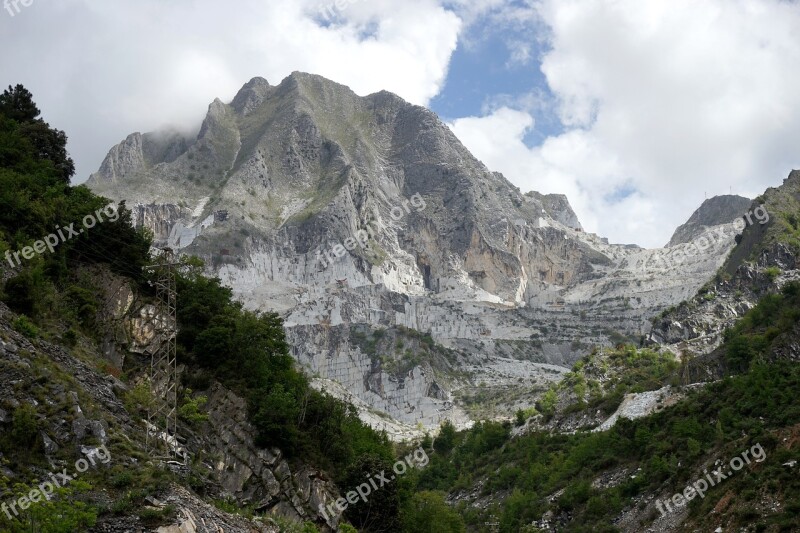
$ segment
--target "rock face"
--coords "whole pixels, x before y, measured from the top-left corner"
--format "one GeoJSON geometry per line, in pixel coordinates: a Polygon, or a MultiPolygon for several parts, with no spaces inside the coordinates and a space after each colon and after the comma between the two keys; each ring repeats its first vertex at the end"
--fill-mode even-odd
{"type": "MultiPolygon", "coordinates": [[[[521,192],[472,156],[435,114],[385,91],[360,98],[347,88],[318,76],[294,73],[275,87],[257,77],[244,86],[230,104],[214,100],[195,140],[172,133],[134,134],[113,149],[88,184],[96,192],[116,200],[127,200],[136,224],[152,229],[158,246],[166,245],[205,259],[209,273],[220,277],[249,308],[281,312],[295,357],[322,386],[349,396],[375,426],[389,425],[397,439],[410,434],[418,424],[431,429],[447,417],[462,425],[470,423],[459,398],[484,385],[483,397],[510,384],[543,385],[559,376],[549,365],[569,366],[592,344],[606,345],[647,334],[652,315],[689,297],[718,269],[733,244],[734,231],[703,245],[701,253],[672,257],[692,244],[680,244],[668,252],[616,245],[583,231],[565,196],[521,192]],[[431,337],[426,346],[449,351],[447,365],[428,348],[368,350],[353,334],[355,325],[372,332],[408,330],[431,337]]],[[[500,401],[498,413],[509,407],[500,401]]]]}
{"type": "Polygon", "coordinates": [[[570,228],[582,230],[583,229],[566,196],[561,194],[553,194],[543,195],[534,191],[525,194],[541,202],[547,214],[553,219],[570,228]]]}
{"type": "Polygon", "coordinates": [[[753,201],[744,197],[733,195],[722,195],[705,200],[686,223],[677,228],[670,241],[666,247],[670,247],[684,243],[688,243],[712,227],[730,223],[746,213],[753,201]]]}

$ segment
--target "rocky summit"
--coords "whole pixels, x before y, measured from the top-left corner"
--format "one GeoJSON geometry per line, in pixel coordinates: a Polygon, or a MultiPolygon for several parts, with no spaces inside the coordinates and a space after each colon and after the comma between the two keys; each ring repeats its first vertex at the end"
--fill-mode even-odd
{"type": "Polygon", "coordinates": [[[134,133],[112,149],[87,184],[93,191],[115,201],[126,201],[136,225],[151,229],[156,245],[203,258],[209,274],[219,277],[248,308],[281,313],[292,354],[319,388],[357,404],[362,418],[399,441],[450,420],[462,428],[478,418],[495,418],[531,405],[535,395],[561,376],[591,345],[608,346],[649,335],[653,317],[693,295],[723,265],[738,233],[735,222],[751,204],[741,196],[709,199],[674,236],[668,249],[649,250],[615,243],[584,230],[565,196],[524,193],[476,159],[433,112],[385,91],[362,97],[344,86],[315,75],[294,73],[275,86],[258,77],[245,84],[230,103],[215,99],[196,135],[173,131],[134,133]]]}
{"type": "Polygon", "coordinates": [[[687,222],[676,229],[667,247],[690,242],[707,231],[711,227],[727,223],[744,215],[752,204],[752,200],[744,197],[733,195],[721,195],[704,201],[702,205],[695,211],[687,222]]]}

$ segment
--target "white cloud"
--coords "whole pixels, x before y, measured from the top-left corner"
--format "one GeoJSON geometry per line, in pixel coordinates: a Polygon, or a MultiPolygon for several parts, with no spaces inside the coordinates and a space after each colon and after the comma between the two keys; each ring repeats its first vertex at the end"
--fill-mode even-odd
{"type": "Polygon", "coordinates": [[[70,135],[69,149],[79,165],[76,181],[81,181],[97,168],[110,147],[132,131],[149,131],[164,125],[199,126],[208,105],[216,96],[228,102],[252,76],[263,76],[274,84],[295,70],[316,73],[345,84],[361,95],[386,89],[422,106],[440,91],[462,27],[461,19],[434,0],[405,0],[400,10],[392,0],[351,0],[327,28],[322,23],[321,11],[331,0],[244,0],[233,3],[204,0],[189,2],[166,2],[162,0],[65,0],[56,4],[36,2],[11,18],[4,10],[0,16],[0,69],[7,83],[22,83],[33,92],[46,120],[70,135]]]}
{"type": "Polygon", "coordinates": [[[699,3],[691,0],[650,1],[544,0],[535,7],[549,29],[551,50],[543,57],[542,70],[559,103],[557,112],[567,128],[564,134],[546,139],[540,147],[527,149],[521,139],[533,122],[529,115],[502,108],[484,117],[458,120],[451,127],[478,157],[522,188],[567,193],[586,227],[619,241],[658,247],[667,241],[671,233],[703,201],[704,193],[757,195],[768,186],[777,185],[800,160],[796,142],[800,135],[800,46],[800,5],[776,0],[708,0],[699,3]],[[614,201],[614,190],[636,190],[622,201],[614,201]]]}

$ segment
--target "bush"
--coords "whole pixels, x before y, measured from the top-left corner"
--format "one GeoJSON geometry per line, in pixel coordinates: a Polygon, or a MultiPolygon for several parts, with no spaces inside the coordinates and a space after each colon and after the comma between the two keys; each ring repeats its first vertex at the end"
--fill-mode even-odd
{"type": "Polygon", "coordinates": [[[207,397],[202,395],[192,398],[192,393],[191,389],[187,389],[184,391],[183,402],[179,409],[178,413],[181,418],[188,423],[195,426],[208,420],[208,415],[201,412],[202,407],[207,403],[208,399],[207,397]]]}
{"type": "Polygon", "coordinates": [[[27,316],[22,315],[13,321],[12,326],[15,330],[22,334],[26,337],[30,339],[36,339],[39,335],[39,330],[27,316]]]}
{"type": "MultiPolygon", "coordinates": [[[[87,531],[95,525],[98,513],[96,508],[80,500],[81,495],[91,489],[91,485],[79,480],[74,480],[67,487],[56,489],[51,499],[34,503],[18,517],[9,520],[5,513],[0,513],[0,531],[7,533],[28,533],[34,531],[38,533],[72,533],[76,531],[87,531]]],[[[14,493],[18,497],[29,493],[32,487],[17,484],[14,488],[14,493]]]]}
{"type": "Polygon", "coordinates": [[[26,404],[14,410],[12,424],[11,437],[16,445],[23,449],[27,449],[32,446],[38,437],[39,433],[39,425],[37,417],[37,413],[34,407],[26,404]]]}
{"type": "Polygon", "coordinates": [[[781,270],[777,267],[772,266],[774,267],[769,267],[764,270],[764,273],[772,283],[781,273],[781,270]]]}
{"type": "Polygon", "coordinates": [[[438,492],[423,491],[414,494],[403,513],[403,531],[407,533],[427,533],[431,532],[444,533],[463,533],[466,529],[462,518],[445,503],[443,494],[438,492]]]}

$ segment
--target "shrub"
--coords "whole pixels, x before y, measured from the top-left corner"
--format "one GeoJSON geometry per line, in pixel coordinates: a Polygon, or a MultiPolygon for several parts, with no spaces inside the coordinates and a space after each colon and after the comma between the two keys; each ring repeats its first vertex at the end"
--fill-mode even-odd
{"type": "Polygon", "coordinates": [[[22,334],[29,339],[33,339],[39,337],[39,330],[27,316],[22,315],[13,321],[12,326],[15,330],[22,334]]]}
{"type": "Polygon", "coordinates": [[[774,267],[769,267],[764,270],[764,273],[768,278],[771,282],[775,280],[781,273],[781,272],[780,268],[773,266],[774,267]]]}
{"type": "Polygon", "coordinates": [[[208,399],[207,397],[202,395],[192,399],[192,393],[191,389],[187,389],[184,391],[183,402],[178,413],[181,418],[191,425],[197,425],[208,420],[208,415],[201,412],[202,407],[207,403],[208,399]]]}
{"type": "Polygon", "coordinates": [[[39,425],[37,417],[37,413],[34,407],[26,404],[14,410],[13,416],[11,436],[15,444],[23,448],[27,448],[33,445],[38,436],[39,430],[39,425]]]}

